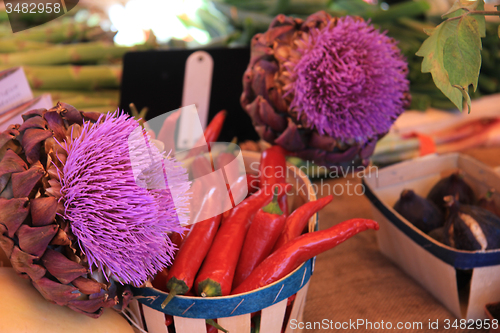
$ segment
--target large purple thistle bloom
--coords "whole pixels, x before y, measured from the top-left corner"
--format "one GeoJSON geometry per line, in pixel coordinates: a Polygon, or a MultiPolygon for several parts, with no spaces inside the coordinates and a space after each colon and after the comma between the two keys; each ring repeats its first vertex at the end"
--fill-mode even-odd
{"type": "Polygon", "coordinates": [[[182,194],[171,192],[172,187],[184,189],[189,187],[186,170],[172,159],[165,159],[156,146],[149,144],[149,139],[135,120],[127,116],[114,113],[104,116],[95,124],[85,123],[81,130],[81,135],[67,143],[60,144],[69,152],[60,176],[62,199],[65,207],[64,218],[70,221],[72,231],[77,238],[80,247],[87,257],[90,268],[97,267],[106,277],[113,276],[123,283],[131,283],[138,285],[170,263],[175,248],[167,236],[167,232],[179,232],[183,229],[180,225],[181,216],[174,206],[172,195],[176,195],[177,203],[183,202],[182,194]],[[168,184],[164,168],[171,168],[170,174],[175,174],[175,184],[168,184]]]}
{"type": "Polygon", "coordinates": [[[296,61],[289,62],[286,66],[292,77],[292,83],[284,89],[294,96],[291,106],[307,125],[317,129],[320,134],[325,134],[343,141],[351,139],[361,143],[386,133],[393,122],[404,110],[405,94],[408,90],[409,82],[406,78],[408,68],[393,40],[377,30],[367,22],[351,17],[344,17],[331,21],[323,29],[313,29],[307,38],[298,42],[298,51],[303,55],[296,61]]]}

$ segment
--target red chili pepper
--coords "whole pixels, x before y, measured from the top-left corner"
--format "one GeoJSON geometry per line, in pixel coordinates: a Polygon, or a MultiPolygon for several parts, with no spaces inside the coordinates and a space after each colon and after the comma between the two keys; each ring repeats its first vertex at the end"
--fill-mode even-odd
{"type": "Polygon", "coordinates": [[[174,232],[169,236],[172,243],[176,245],[178,250],[180,248],[191,227],[190,225],[188,226],[186,226],[184,232],[180,233],[174,232]]]}
{"type": "MultiPolygon", "coordinates": [[[[286,221],[286,217],[283,213],[278,204],[278,187],[274,187],[275,191],[273,201],[259,210],[253,219],[244,242],[236,270],[233,282],[233,288],[237,287],[248,277],[255,267],[263,261],[270,253],[283,228],[286,221]]],[[[286,197],[285,192],[280,195],[286,197]]]]}
{"type": "Polygon", "coordinates": [[[283,322],[281,333],[285,333],[286,331],[287,326],[290,319],[292,308],[293,310],[293,300],[295,299],[295,295],[292,295],[292,296],[288,298],[288,301],[283,322]],[[293,297],[292,301],[289,300],[293,297]]]}
{"type": "MultiPolygon", "coordinates": [[[[206,193],[207,185],[197,178],[201,177],[212,172],[212,167],[210,162],[203,156],[197,156],[193,161],[191,165],[191,173],[194,180],[191,188],[191,192],[198,195],[193,195],[193,196],[190,202],[190,209],[192,217],[194,217],[195,213],[200,211],[203,199],[202,193],[206,193]]],[[[188,225],[183,233],[174,233],[170,236],[170,240],[180,249],[181,246],[190,230],[191,226],[192,225],[188,225]]],[[[191,220],[191,223],[196,222],[191,220]]]]}
{"type": "Polygon", "coordinates": [[[248,174],[247,172],[246,177],[247,175],[248,193],[249,195],[255,193],[259,188],[259,177],[255,176],[256,175],[248,174]]]}
{"type": "MultiPolygon", "coordinates": [[[[175,295],[186,293],[192,288],[196,275],[211,246],[220,224],[221,218],[221,214],[193,224],[189,232],[177,253],[166,280],[166,287],[170,291],[168,296],[162,304],[163,309],[175,295]]],[[[199,156],[194,159],[191,170],[193,177],[196,178],[193,186],[197,185],[203,187],[199,193],[194,191],[193,199],[190,204],[199,206],[195,208],[191,206],[191,214],[194,215],[195,213],[216,205],[221,205],[221,196],[216,188],[214,192],[209,192],[202,198],[198,196],[205,190],[209,188],[209,184],[204,184],[201,177],[211,172],[212,170],[210,162],[203,156],[199,156]]],[[[191,217],[192,222],[195,222],[191,217]]]]}
{"type": "MultiPolygon", "coordinates": [[[[229,191],[232,205],[235,206],[234,200],[230,188],[231,187],[230,183],[234,183],[238,182],[240,176],[239,172],[239,168],[230,167],[228,168],[223,168],[230,164],[236,157],[231,153],[226,152],[222,152],[217,156],[215,165],[216,169],[221,169],[225,177],[226,184],[229,191]]],[[[240,189],[235,192],[240,192],[240,189]]],[[[245,184],[245,188],[247,187],[245,184]]]]}
{"type": "Polygon", "coordinates": [[[218,154],[216,159],[217,161],[216,165],[218,169],[228,165],[229,164],[236,158],[234,154],[230,152],[222,152],[218,154]]]}
{"type": "Polygon", "coordinates": [[[286,219],[287,218],[289,214],[288,213],[288,197],[287,195],[283,195],[278,198],[278,203],[280,208],[284,215],[286,219]]]}
{"type": "Polygon", "coordinates": [[[234,168],[228,167],[230,168],[223,168],[229,165],[236,158],[232,153],[224,152],[218,155],[216,159],[216,163],[215,164],[217,169],[222,169],[226,177],[227,184],[233,181],[238,178],[239,178],[240,174],[239,173],[239,168],[234,168]]]}
{"type": "Polygon", "coordinates": [[[171,326],[169,325],[173,324],[173,316],[171,315],[165,314],[165,326],[171,326]]]}
{"type": "MultiPolygon", "coordinates": [[[[229,215],[222,224],[208,253],[197,277],[195,281],[195,290],[202,296],[217,296],[228,295],[231,291],[234,274],[238,260],[246,234],[252,218],[259,208],[267,204],[272,199],[272,193],[270,188],[265,188],[246,199],[232,209],[229,215]]],[[[287,184],[280,184],[281,191],[285,190],[287,184]]]]}
{"type": "MultiPolygon", "coordinates": [[[[240,203],[246,196],[248,192],[247,177],[244,175],[242,175],[233,183],[229,186],[229,184],[227,185],[228,187],[229,194],[232,201],[232,205],[233,207],[240,203]],[[236,199],[237,203],[234,202],[236,199]]],[[[223,214],[227,215],[226,213],[223,214]]]]}
{"type": "MultiPolygon", "coordinates": [[[[166,286],[170,292],[168,296],[162,304],[163,309],[175,295],[186,293],[192,288],[196,274],[200,268],[211,246],[220,224],[221,218],[221,214],[206,220],[193,224],[190,231],[178,252],[168,274],[166,286]]],[[[216,205],[221,205],[221,196],[217,190],[204,197],[199,210],[201,211],[216,205]]],[[[207,171],[208,165],[206,164],[204,169],[199,170],[193,169],[194,177],[199,176],[198,172],[207,171]]],[[[194,198],[197,199],[195,193],[194,198]]]]}
{"type": "Polygon", "coordinates": [[[201,177],[211,173],[213,170],[210,162],[203,156],[197,156],[193,161],[191,165],[191,174],[194,179],[191,189],[192,197],[190,203],[191,220],[190,221],[191,224],[197,221],[193,220],[197,214],[197,213],[201,211],[201,207],[205,196],[208,192],[210,188],[210,184],[206,184],[201,177]]]}
{"type": "Polygon", "coordinates": [[[218,112],[210,122],[206,128],[204,132],[204,136],[207,143],[214,142],[218,139],[219,136],[223,126],[225,119],[227,115],[227,110],[223,110],[218,112]]]}
{"type": "Polygon", "coordinates": [[[203,262],[212,244],[220,224],[221,219],[221,215],[194,224],[190,232],[186,238],[177,254],[168,274],[166,286],[169,291],[169,295],[162,304],[163,309],[174,296],[184,294],[190,290],[192,286],[197,273],[203,262]]]}
{"type": "Polygon", "coordinates": [[[286,161],[284,151],[280,146],[272,146],[264,151],[261,156],[259,170],[260,182],[260,186],[263,187],[268,185],[272,185],[286,182],[286,161]]]}
{"type": "Polygon", "coordinates": [[[225,110],[218,112],[211,121],[206,128],[204,132],[204,137],[200,138],[194,146],[194,148],[190,150],[185,159],[195,156],[201,152],[199,151],[204,150],[204,143],[203,139],[207,143],[210,148],[210,142],[216,142],[219,136],[223,126],[227,113],[225,110]],[[197,147],[203,147],[201,150],[196,148],[197,147]]]}
{"type": "Polygon", "coordinates": [[[211,325],[207,324],[206,323],[206,327],[207,333],[218,333],[218,329],[211,325]]]}
{"type": "Polygon", "coordinates": [[[301,235],[311,216],[323,208],[329,203],[333,200],[333,196],[330,195],[314,201],[308,202],[298,208],[288,217],[284,228],[281,234],[275,244],[272,253],[278,249],[291,240],[301,235]]]}
{"type": "Polygon", "coordinates": [[[199,178],[208,174],[212,172],[213,170],[212,166],[210,162],[206,157],[202,156],[197,156],[193,161],[191,165],[191,174],[194,179],[199,178]]]}
{"type": "Polygon", "coordinates": [[[231,209],[227,211],[222,214],[222,218],[221,225],[224,224],[224,223],[227,219],[232,213],[232,210],[234,209],[231,209]]]}
{"type": "Polygon", "coordinates": [[[238,294],[254,290],[263,287],[280,279],[287,275],[306,261],[319,254],[332,248],[360,232],[370,229],[378,230],[379,227],[378,223],[372,220],[358,218],[345,221],[328,229],[302,235],[289,242],[270,255],[258,266],[253,271],[245,281],[240,286],[233,290],[232,294],[238,294]]]}
{"type": "Polygon", "coordinates": [[[157,289],[165,292],[166,290],[165,285],[166,287],[166,279],[169,271],[168,268],[164,268],[163,270],[157,273],[152,282],[153,287],[157,289]]]}
{"type": "MultiPolygon", "coordinates": [[[[259,171],[260,179],[258,184],[262,187],[286,182],[286,177],[287,169],[285,155],[286,151],[280,146],[272,146],[264,151],[261,156],[259,171]]],[[[285,216],[288,216],[288,201],[286,196],[280,198],[279,204],[282,211],[284,212],[285,216]]]]}
{"type": "Polygon", "coordinates": [[[165,149],[171,149],[171,151],[166,151],[172,155],[175,155],[175,139],[174,134],[181,111],[175,111],[166,118],[158,135],[157,139],[165,144],[165,149]]]}

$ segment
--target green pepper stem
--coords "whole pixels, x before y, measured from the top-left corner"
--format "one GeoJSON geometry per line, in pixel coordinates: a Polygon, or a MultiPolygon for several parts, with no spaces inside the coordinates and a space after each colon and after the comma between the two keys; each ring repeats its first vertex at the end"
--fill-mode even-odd
{"type": "Polygon", "coordinates": [[[485,195],[485,198],[488,200],[492,199],[493,193],[494,195],[495,189],[493,188],[489,190],[488,190],[485,195]]]}
{"type": "Polygon", "coordinates": [[[225,329],[212,319],[206,319],[206,322],[207,324],[212,326],[221,331],[226,332],[224,333],[229,333],[229,331],[225,329]]]}
{"type": "Polygon", "coordinates": [[[202,281],[198,284],[198,292],[200,296],[205,297],[211,297],[222,296],[222,293],[220,283],[217,282],[209,278],[202,281]]]}
{"type": "Polygon", "coordinates": [[[174,288],[172,291],[171,289],[167,297],[163,302],[161,305],[161,308],[164,309],[169,302],[177,295],[177,293],[174,288]]]}
{"type": "Polygon", "coordinates": [[[278,202],[278,194],[279,188],[280,187],[276,186],[274,188],[274,193],[273,200],[267,205],[262,208],[262,212],[263,211],[270,214],[283,215],[283,211],[280,208],[278,202]]]}
{"type": "Polygon", "coordinates": [[[169,293],[167,297],[161,305],[161,308],[164,309],[169,302],[177,295],[182,295],[184,294],[190,289],[185,282],[174,277],[172,277],[167,283],[166,285],[169,291],[169,293]]]}

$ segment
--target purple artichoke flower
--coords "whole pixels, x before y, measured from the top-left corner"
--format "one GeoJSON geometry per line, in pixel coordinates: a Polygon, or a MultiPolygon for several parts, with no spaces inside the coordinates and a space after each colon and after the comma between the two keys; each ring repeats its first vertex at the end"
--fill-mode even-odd
{"type": "Polygon", "coordinates": [[[186,171],[180,164],[157,148],[160,144],[150,139],[135,120],[117,112],[105,116],[97,113],[79,111],[69,104],[59,102],[52,108],[31,110],[23,114],[23,124],[14,124],[0,134],[0,221],[0,247],[10,261],[14,270],[21,276],[28,278],[43,297],[54,303],[95,318],[101,316],[104,308],[126,307],[132,295],[128,283],[139,285],[171,261],[173,247],[166,233],[184,230],[180,227],[187,218],[187,196],[189,185],[186,171]]]}
{"type": "Polygon", "coordinates": [[[173,194],[176,198],[176,206],[187,200],[179,192],[173,193],[172,188],[186,189],[189,185],[186,171],[172,158],[165,158],[156,146],[150,143],[148,136],[134,119],[122,114],[113,113],[102,117],[94,124],[88,122],[83,124],[76,139],[60,144],[67,151],[67,158],[59,175],[61,187],[60,194],[65,207],[62,216],[70,222],[72,232],[77,238],[79,246],[86,256],[91,270],[96,268],[102,272],[106,278],[113,276],[123,283],[130,283],[137,286],[171,262],[175,248],[167,236],[168,232],[182,232],[181,224],[183,217],[174,205],[173,194]],[[166,177],[166,169],[176,177],[166,177]],[[175,184],[167,183],[174,178],[175,184]]]}
{"type": "Polygon", "coordinates": [[[243,92],[240,99],[242,105],[251,118],[256,131],[262,139],[271,144],[280,145],[292,155],[326,166],[363,165],[367,165],[377,141],[387,133],[391,125],[410,103],[409,82],[406,78],[408,67],[395,41],[379,31],[359,17],[333,17],[322,10],[304,19],[282,15],[276,16],[265,33],[254,35],[251,45],[251,59],[243,78],[243,92]]]}
{"type": "Polygon", "coordinates": [[[346,141],[352,138],[356,141],[363,143],[387,132],[394,121],[404,111],[405,97],[409,83],[406,78],[407,66],[393,40],[377,30],[367,22],[348,16],[330,22],[324,27],[311,29],[306,38],[297,41],[297,50],[302,56],[294,59],[285,65],[291,76],[291,83],[283,88],[286,93],[291,93],[294,97],[290,107],[296,110],[299,117],[303,116],[308,123],[322,135],[327,135],[339,140],[346,141]]]}

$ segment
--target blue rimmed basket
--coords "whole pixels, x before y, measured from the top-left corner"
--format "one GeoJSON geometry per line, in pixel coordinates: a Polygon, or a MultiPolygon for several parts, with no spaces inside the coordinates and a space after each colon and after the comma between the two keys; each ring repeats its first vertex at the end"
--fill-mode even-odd
{"type": "MultiPolygon", "coordinates": [[[[291,295],[297,294],[290,313],[289,320],[301,321],[305,303],[310,278],[314,268],[315,257],[302,265],[282,279],[258,290],[242,294],[221,297],[207,298],[183,296],[177,296],[162,310],[161,304],[169,294],[151,287],[133,289],[135,299],[131,302],[130,309],[139,317],[142,312],[148,333],[168,333],[165,323],[165,314],[173,315],[175,328],[177,333],[206,333],[205,319],[216,319],[220,325],[232,333],[251,333],[251,313],[261,311],[260,332],[275,333],[281,333],[287,308],[287,300],[291,295]]],[[[295,188],[294,195],[289,196],[289,207],[293,209],[308,201],[316,200],[316,195],[307,176],[300,170],[292,165],[288,165],[287,181],[295,188]]],[[[251,173],[259,169],[260,154],[252,152],[243,152],[246,170],[251,173]]],[[[309,233],[318,229],[318,213],[309,220],[309,233]]],[[[286,324],[286,333],[295,333],[300,331],[286,324]]]]}
{"type": "Polygon", "coordinates": [[[418,194],[425,197],[439,180],[459,170],[464,174],[465,180],[471,186],[478,197],[491,188],[495,188],[496,193],[493,197],[497,206],[500,205],[500,176],[489,167],[466,155],[454,153],[443,155],[430,155],[390,166],[373,173],[363,179],[367,196],[373,207],[374,218],[379,222],[380,229],[377,233],[378,242],[382,253],[398,265],[426,289],[458,318],[471,319],[485,319],[484,304],[500,301],[500,250],[474,251],[465,251],[454,249],[439,242],[419,230],[392,208],[403,189],[412,189],[418,194]],[[458,290],[464,271],[471,275],[469,289],[458,290]]]}

